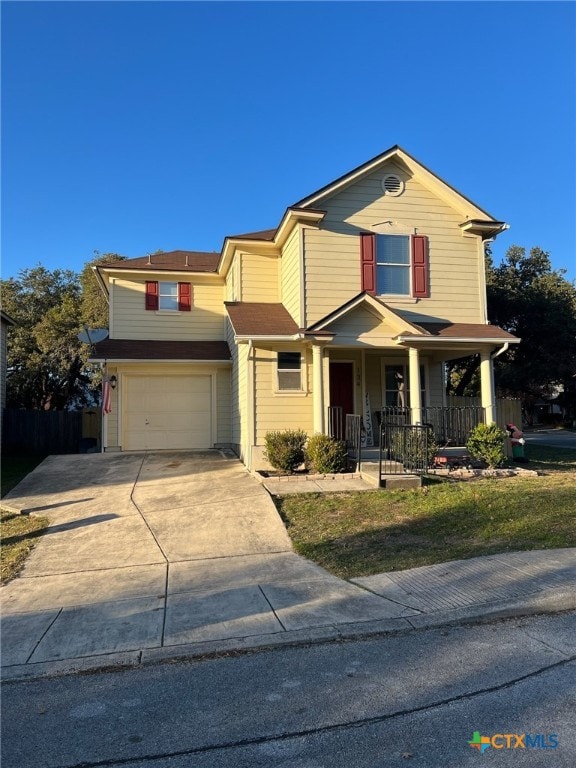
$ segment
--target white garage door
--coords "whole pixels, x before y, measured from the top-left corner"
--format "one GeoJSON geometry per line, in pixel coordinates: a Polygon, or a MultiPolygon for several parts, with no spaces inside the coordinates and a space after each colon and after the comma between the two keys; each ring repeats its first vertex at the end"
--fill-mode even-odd
{"type": "Polygon", "coordinates": [[[198,450],[211,448],[211,376],[189,376],[125,376],[123,384],[123,397],[125,417],[123,446],[125,450],[162,449],[185,449],[198,450]]]}

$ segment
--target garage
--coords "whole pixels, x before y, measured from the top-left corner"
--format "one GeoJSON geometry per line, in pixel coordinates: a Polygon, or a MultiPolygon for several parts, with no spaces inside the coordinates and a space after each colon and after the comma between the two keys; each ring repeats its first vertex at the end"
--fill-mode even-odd
{"type": "Polygon", "coordinates": [[[124,431],[123,450],[143,450],[176,449],[200,450],[212,448],[212,377],[208,375],[125,375],[123,379],[124,431]]]}

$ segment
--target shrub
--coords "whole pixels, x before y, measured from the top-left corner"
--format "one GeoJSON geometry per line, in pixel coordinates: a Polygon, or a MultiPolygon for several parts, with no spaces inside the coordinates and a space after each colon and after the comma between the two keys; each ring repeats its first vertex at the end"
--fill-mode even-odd
{"type": "Polygon", "coordinates": [[[470,436],[466,446],[471,455],[475,458],[487,464],[488,468],[495,468],[505,463],[504,443],[506,436],[505,432],[498,427],[494,422],[490,424],[480,424],[475,427],[470,436]]]}
{"type": "Polygon", "coordinates": [[[265,436],[265,449],[264,456],[275,469],[286,472],[291,472],[304,462],[304,446],[307,439],[307,434],[302,430],[287,430],[283,431],[277,431],[267,432],[265,436]]]}
{"type": "Polygon", "coordinates": [[[336,473],[344,471],[347,467],[347,451],[344,443],[326,435],[318,434],[310,438],[305,450],[305,455],[306,465],[315,472],[323,474],[330,473],[336,473]]]}

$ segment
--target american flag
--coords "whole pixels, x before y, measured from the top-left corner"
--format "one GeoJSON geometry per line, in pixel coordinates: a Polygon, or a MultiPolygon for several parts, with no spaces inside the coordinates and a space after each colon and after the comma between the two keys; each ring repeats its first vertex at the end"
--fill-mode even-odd
{"type": "Polygon", "coordinates": [[[111,411],[111,389],[109,379],[108,377],[103,378],[102,401],[102,410],[104,414],[109,414],[111,411]]]}

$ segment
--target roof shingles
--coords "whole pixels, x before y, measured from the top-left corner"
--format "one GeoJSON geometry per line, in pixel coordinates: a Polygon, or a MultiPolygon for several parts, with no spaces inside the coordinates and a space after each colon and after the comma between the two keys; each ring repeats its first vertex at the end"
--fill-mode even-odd
{"type": "Polygon", "coordinates": [[[498,326],[487,324],[453,323],[433,323],[419,322],[418,326],[433,336],[449,339],[452,338],[481,339],[501,339],[504,341],[518,338],[498,326]]]}
{"type": "Polygon", "coordinates": [[[226,308],[235,332],[238,336],[293,336],[301,330],[283,305],[279,303],[249,302],[225,302],[226,308]]]}
{"type": "Polygon", "coordinates": [[[159,253],[148,256],[133,258],[102,265],[98,268],[109,270],[129,270],[163,271],[196,272],[216,272],[220,258],[220,253],[176,250],[168,252],[159,253]]]}

